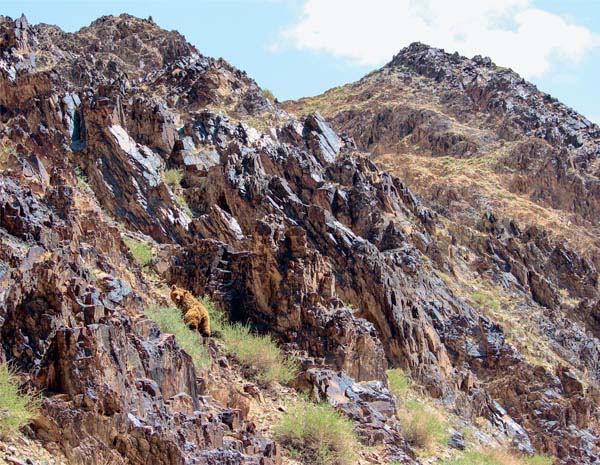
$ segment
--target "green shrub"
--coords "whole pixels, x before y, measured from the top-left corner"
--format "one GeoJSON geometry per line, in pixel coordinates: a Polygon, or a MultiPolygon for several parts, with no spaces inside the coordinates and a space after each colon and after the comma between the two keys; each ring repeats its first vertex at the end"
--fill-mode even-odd
{"type": "Polygon", "coordinates": [[[183,169],[169,169],[164,171],[163,178],[164,182],[171,187],[179,187],[184,175],[183,169]]]}
{"type": "Polygon", "coordinates": [[[150,306],[145,312],[148,317],[156,323],[163,332],[173,334],[181,348],[191,356],[196,367],[200,370],[208,368],[211,364],[211,359],[202,341],[199,333],[188,328],[185,324],[180,310],[175,307],[166,307],[150,306]]]}
{"type": "Polygon", "coordinates": [[[229,323],[221,311],[216,310],[213,303],[208,299],[201,299],[209,312],[211,320],[211,331],[216,331],[220,333],[227,353],[235,356],[240,363],[251,369],[253,377],[258,381],[265,383],[276,381],[283,384],[287,383],[296,377],[298,366],[296,361],[284,355],[272,339],[266,335],[260,335],[252,333],[249,326],[239,323],[229,323]]]}
{"type": "Polygon", "coordinates": [[[123,236],[123,240],[129,249],[136,260],[144,267],[150,264],[153,258],[151,246],[147,243],[130,238],[126,236],[123,236]]]}
{"type": "Polygon", "coordinates": [[[553,460],[550,456],[537,454],[536,455],[530,456],[525,456],[523,459],[523,464],[526,465],[551,465],[553,464],[553,460]]]}
{"type": "Polygon", "coordinates": [[[391,392],[399,398],[404,398],[409,390],[411,385],[410,379],[405,374],[402,369],[396,368],[398,369],[391,369],[387,371],[388,382],[391,392]]]}
{"type": "Polygon", "coordinates": [[[274,436],[288,451],[292,455],[299,458],[303,463],[317,465],[353,465],[357,463],[358,439],[353,429],[351,421],[343,417],[328,404],[315,404],[305,401],[300,401],[290,406],[274,429],[274,436]]]}
{"type": "Polygon", "coordinates": [[[0,145],[0,162],[1,162],[8,159],[9,157],[13,156],[17,157],[17,153],[14,147],[0,145]]]}
{"type": "Polygon", "coordinates": [[[273,93],[268,89],[263,89],[263,95],[272,102],[275,102],[276,100],[276,99],[273,93]]]}
{"type": "Polygon", "coordinates": [[[501,305],[495,297],[491,293],[484,291],[476,291],[471,294],[471,297],[479,304],[488,307],[493,310],[500,311],[501,305]]]}
{"type": "Polygon", "coordinates": [[[400,422],[403,429],[403,435],[410,445],[426,453],[430,453],[434,451],[437,446],[445,446],[450,436],[447,431],[449,426],[447,422],[440,413],[428,407],[423,403],[417,400],[412,399],[404,401],[402,408],[399,413],[400,422]]]}
{"type": "Polygon", "coordinates": [[[75,166],[74,169],[77,179],[77,185],[80,190],[84,191],[88,191],[90,190],[88,177],[87,177],[79,166],[75,166]]]}
{"type": "Polygon", "coordinates": [[[477,450],[467,451],[457,456],[442,462],[442,465],[552,465],[552,459],[546,456],[541,455],[527,456],[522,456],[503,449],[489,449],[487,450],[477,450]]]}
{"type": "Polygon", "coordinates": [[[0,364],[0,436],[9,436],[14,434],[21,428],[26,425],[37,416],[40,406],[40,397],[20,393],[19,388],[19,381],[12,369],[6,364],[0,364]]]}
{"type": "Polygon", "coordinates": [[[186,200],[185,197],[181,196],[176,196],[176,199],[181,208],[183,208],[185,212],[186,212],[188,216],[193,217],[193,213],[186,200]]]}

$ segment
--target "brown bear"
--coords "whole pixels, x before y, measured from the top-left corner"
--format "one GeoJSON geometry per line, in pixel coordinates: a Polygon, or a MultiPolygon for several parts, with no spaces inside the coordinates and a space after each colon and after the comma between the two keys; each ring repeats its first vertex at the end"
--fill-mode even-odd
{"type": "Polygon", "coordinates": [[[210,324],[210,318],[206,307],[187,290],[180,288],[175,285],[172,285],[170,298],[182,312],[184,315],[184,323],[189,327],[200,332],[204,337],[211,337],[210,324]]]}

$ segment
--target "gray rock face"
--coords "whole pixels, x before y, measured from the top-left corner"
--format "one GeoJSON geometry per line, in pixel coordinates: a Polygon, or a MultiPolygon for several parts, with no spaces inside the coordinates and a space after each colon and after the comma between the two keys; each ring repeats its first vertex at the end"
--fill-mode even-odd
{"type": "Polygon", "coordinates": [[[306,140],[307,145],[322,163],[326,164],[335,162],[337,155],[344,144],[338,136],[325,121],[320,114],[317,113],[308,117],[305,122],[303,135],[306,140]]]}
{"type": "Polygon", "coordinates": [[[384,444],[386,448],[386,458],[390,461],[397,461],[401,463],[416,463],[414,454],[401,435],[401,431],[396,414],[396,406],[394,397],[381,381],[374,381],[358,383],[343,373],[336,374],[330,370],[324,369],[309,369],[306,373],[307,382],[312,386],[312,397],[319,402],[328,402],[356,423],[356,428],[363,441],[370,446],[384,444]]]}

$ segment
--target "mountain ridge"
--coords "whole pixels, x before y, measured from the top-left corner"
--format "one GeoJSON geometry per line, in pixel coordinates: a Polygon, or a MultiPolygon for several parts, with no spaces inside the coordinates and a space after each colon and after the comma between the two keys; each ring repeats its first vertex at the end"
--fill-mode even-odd
{"type": "MultiPolygon", "coordinates": [[[[385,67],[406,66],[418,72],[420,70],[430,77],[434,77],[441,80],[450,80],[454,84],[464,89],[472,86],[472,82],[460,80],[452,71],[458,67],[462,67],[462,71],[472,72],[469,76],[474,81],[482,80],[489,85],[510,88],[520,97],[525,99],[539,93],[540,98],[535,100],[529,99],[529,104],[537,107],[542,106],[549,107],[557,113],[554,120],[546,121],[552,124],[563,118],[570,118],[574,120],[568,122],[579,129],[589,130],[591,136],[596,142],[600,135],[598,125],[590,121],[585,117],[547,93],[539,90],[534,84],[528,82],[512,69],[497,66],[489,57],[475,56],[471,59],[462,57],[456,52],[452,54],[428,46],[424,44],[415,43],[400,51],[385,67]],[[496,73],[489,77],[481,72],[485,69],[489,69],[496,73]],[[507,81],[496,84],[490,83],[494,79],[507,81]],[[440,66],[440,74],[436,74],[435,65],[440,66]],[[442,71],[451,71],[445,76],[442,71]]],[[[572,139],[565,138],[565,142],[577,148],[584,144],[576,137],[572,139]]],[[[499,107],[506,112],[515,104],[512,100],[506,101],[499,107]]],[[[532,115],[533,118],[544,119],[542,115],[532,115]]],[[[494,105],[495,102],[488,102],[484,100],[485,105],[494,105]]],[[[548,139],[555,143],[560,140],[548,139]]],[[[544,138],[549,138],[547,134],[544,138]]]]}

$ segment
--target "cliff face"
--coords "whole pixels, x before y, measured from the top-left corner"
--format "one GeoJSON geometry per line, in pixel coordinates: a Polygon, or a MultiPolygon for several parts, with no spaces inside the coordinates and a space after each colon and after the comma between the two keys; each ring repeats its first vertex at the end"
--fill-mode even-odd
{"type": "MultiPolygon", "coordinates": [[[[403,438],[385,382],[387,367],[403,367],[435,398],[470,425],[482,417],[493,433],[482,442],[511,444],[524,452],[548,452],[564,463],[595,463],[598,459],[598,321],[597,230],[591,225],[598,211],[598,128],[510,73],[482,60],[468,60],[419,45],[403,50],[389,65],[354,84],[312,99],[278,105],[270,101],[252,79],[223,61],[204,57],[179,34],[162,30],[152,22],[125,16],[102,18],[72,35],[53,27],[0,17],[0,143],[9,148],[0,162],[0,326],[2,345],[0,358],[17,366],[26,385],[44,392],[43,417],[32,425],[32,436],[65,454],[68,463],[278,463],[283,459],[268,430],[258,430],[244,405],[253,389],[235,385],[226,361],[199,373],[171,335],[163,334],[143,313],[148,304],[165,302],[165,289],[173,283],[214,299],[236,321],[247,321],[272,336],[302,363],[297,387],[309,387],[322,398],[348,396],[339,408],[354,421],[365,445],[381,447],[378,457],[363,454],[361,460],[416,462],[403,438]],[[154,247],[153,273],[143,273],[122,241],[124,234],[144,239],[154,247]],[[165,183],[165,169],[181,170],[184,178],[176,188],[165,183]],[[215,396],[213,388],[225,379],[226,392],[215,396]],[[354,388],[338,394],[332,386],[356,384],[354,388]]],[[[218,346],[211,342],[212,358],[219,359],[218,346]]]]}

